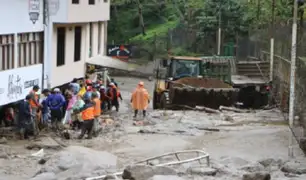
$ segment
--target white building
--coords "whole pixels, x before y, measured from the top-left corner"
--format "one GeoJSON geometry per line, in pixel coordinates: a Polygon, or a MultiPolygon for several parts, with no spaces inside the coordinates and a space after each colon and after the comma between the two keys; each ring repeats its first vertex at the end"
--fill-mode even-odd
{"type": "Polygon", "coordinates": [[[42,16],[43,8],[43,0],[0,0],[0,76],[0,106],[21,100],[28,94],[34,85],[39,85],[40,87],[42,83],[43,59],[43,14],[42,16]]]}
{"type": "Polygon", "coordinates": [[[45,84],[49,87],[53,87],[60,86],[69,82],[74,78],[80,78],[85,76],[85,62],[89,59],[105,53],[107,37],[107,22],[110,17],[110,0],[58,0],[59,4],[49,4],[49,11],[48,26],[45,30],[45,65],[46,67],[44,72],[47,79],[45,84]]]}

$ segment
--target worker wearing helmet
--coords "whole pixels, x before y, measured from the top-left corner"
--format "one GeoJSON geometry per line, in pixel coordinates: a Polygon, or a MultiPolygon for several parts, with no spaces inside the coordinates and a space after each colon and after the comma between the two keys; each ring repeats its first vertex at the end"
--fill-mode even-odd
{"type": "Polygon", "coordinates": [[[115,106],[117,113],[119,110],[119,97],[122,101],[122,97],[121,94],[119,90],[115,85],[115,84],[111,82],[109,85],[110,85],[109,91],[108,93],[110,97],[111,108],[110,106],[109,110],[111,110],[112,107],[115,106]]]}
{"type": "Polygon", "coordinates": [[[134,117],[135,119],[137,115],[139,110],[142,110],[143,112],[143,117],[147,116],[146,115],[146,110],[150,101],[149,93],[148,92],[144,87],[144,83],[143,82],[139,82],[138,86],[132,94],[131,100],[132,106],[134,110],[134,117]]]}
{"type": "Polygon", "coordinates": [[[107,97],[106,88],[103,86],[101,86],[100,89],[100,96],[101,106],[101,110],[104,111],[106,110],[106,106],[109,101],[110,97],[108,95],[107,97]]]}
{"type": "Polygon", "coordinates": [[[88,134],[87,139],[91,139],[92,137],[92,132],[94,120],[94,105],[91,100],[91,98],[86,92],[85,95],[83,97],[85,104],[79,111],[81,112],[81,115],[83,122],[81,130],[81,135],[80,133],[79,139],[82,139],[84,136],[86,132],[88,134]]]}

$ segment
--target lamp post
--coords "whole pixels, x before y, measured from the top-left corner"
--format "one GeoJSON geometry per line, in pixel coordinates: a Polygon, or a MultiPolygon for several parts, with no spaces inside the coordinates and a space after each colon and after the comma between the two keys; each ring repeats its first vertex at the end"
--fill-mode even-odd
{"type": "MultiPolygon", "coordinates": [[[[294,0],[293,18],[292,31],[292,37],[291,56],[291,64],[290,83],[290,93],[289,112],[289,127],[292,128],[293,126],[294,118],[294,114],[295,96],[295,82],[296,76],[295,78],[296,72],[296,59],[297,33],[297,24],[298,4],[298,0],[294,0]]],[[[294,139],[292,132],[290,132],[289,141],[288,153],[289,157],[293,158],[293,137],[294,139]]]]}
{"type": "Polygon", "coordinates": [[[271,22],[270,39],[270,81],[273,81],[273,73],[274,57],[274,39],[275,23],[275,0],[272,0],[272,15],[271,22]]]}

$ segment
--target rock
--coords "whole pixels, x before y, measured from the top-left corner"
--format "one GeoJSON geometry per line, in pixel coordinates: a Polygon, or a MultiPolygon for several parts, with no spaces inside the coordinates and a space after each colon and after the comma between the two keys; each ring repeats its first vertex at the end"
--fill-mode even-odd
{"type": "Polygon", "coordinates": [[[8,154],[6,152],[2,151],[0,151],[0,159],[9,159],[10,158],[8,154]]]}
{"type": "Polygon", "coordinates": [[[170,175],[156,175],[152,177],[147,180],[184,180],[184,179],[178,176],[170,175]]]}
{"type": "Polygon", "coordinates": [[[277,166],[280,167],[283,163],[281,159],[276,159],[278,160],[271,158],[267,158],[269,159],[263,159],[259,161],[257,161],[265,167],[273,166],[277,166]]]}
{"type": "Polygon", "coordinates": [[[50,158],[41,169],[39,173],[51,172],[62,178],[65,177],[75,179],[85,178],[91,176],[95,176],[94,171],[102,170],[99,172],[107,174],[105,170],[115,169],[117,164],[117,157],[110,153],[103,151],[97,151],[89,148],[77,146],[69,146],[63,150],[51,156],[50,158]]]}
{"type": "Polygon", "coordinates": [[[8,141],[7,140],[5,137],[2,137],[0,140],[0,144],[7,144],[8,141]]]}
{"type": "Polygon", "coordinates": [[[36,149],[40,150],[41,149],[45,149],[60,150],[62,148],[61,145],[56,142],[56,141],[49,137],[43,137],[39,140],[41,141],[31,143],[27,145],[26,144],[26,148],[32,150],[32,149],[36,149]]]}
{"type": "Polygon", "coordinates": [[[245,165],[239,168],[241,170],[243,170],[249,172],[254,172],[263,171],[265,169],[264,166],[259,163],[251,163],[246,165],[245,165]]]}
{"type": "Polygon", "coordinates": [[[125,168],[122,177],[123,179],[136,180],[145,180],[150,178],[156,175],[177,175],[177,172],[173,169],[169,167],[156,166],[138,165],[130,165],[125,168]]]}
{"type": "Polygon", "coordinates": [[[10,158],[9,154],[10,156],[10,146],[4,145],[0,145],[0,159],[8,159],[10,158]]]}
{"type": "Polygon", "coordinates": [[[223,121],[234,122],[234,120],[231,116],[223,114],[222,112],[220,116],[223,121]]]}
{"type": "Polygon", "coordinates": [[[251,163],[250,162],[238,157],[224,157],[220,159],[220,163],[224,165],[235,167],[242,167],[247,165],[251,163]]]}
{"type": "Polygon", "coordinates": [[[187,174],[188,173],[192,175],[196,175],[209,176],[215,176],[217,172],[217,170],[213,168],[200,166],[198,167],[192,167],[187,170],[187,174]]]}
{"type": "Polygon", "coordinates": [[[297,174],[306,174],[306,164],[305,162],[293,161],[288,161],[290,162],[287,162],[281,167],[281,171],[286,173],[297,174]]]}
{"type": "Polygon", "coordinates": [[[38,175],[33,178],[29,179],[32,180],[57,180],[58,179],[54,173],[48,172],[47,173],[43,173],[38,175]]]}
{"type": "Polygon", "coordinates": [[[245,174],[243,175],[242,180],[271,180],[271,175],[269,173],[261,172],[256,172],[258,173],[253,173],[245,174]]]}
{"type": "Polygon", "coordinates": [[[49,158],[43,158],[39,160],[38,163],[39,164],[43,165],[44,164],[46,163],[49,158]]]}

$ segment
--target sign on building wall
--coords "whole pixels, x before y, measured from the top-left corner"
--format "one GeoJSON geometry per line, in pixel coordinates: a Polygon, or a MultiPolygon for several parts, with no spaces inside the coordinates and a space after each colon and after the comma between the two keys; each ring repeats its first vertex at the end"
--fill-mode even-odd
{"type": "Polygon", "coordinates": [[[122,59],[126,59],[130,58],[131,54],[131,46],[127,45],[107,45],[107,56],[110,56],[116,58],[122,59]]]}
{"type": "Polygon", "coordinates": [[[38,65],[28,66],[29,67],[18,68],[10,70],[0,72],[1,81],[0,88],[0,106],[3,105],[21,100],[25,98],[27,94],[31,91],[33,86],[37,85],[41,86],[42,80],[42,66],[43,65],[39,64],[38,65]]]}
{"type": "Polygon", "coordinates": [[[35,22],[38,21],[40,13],[40,0],[29,0],[29,15],[30,19],[33,23],[33,24],[37,23],[35,22]]]}

